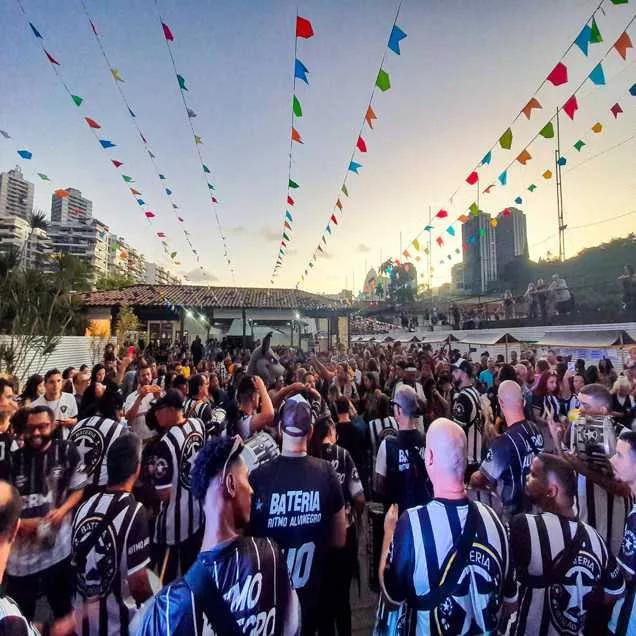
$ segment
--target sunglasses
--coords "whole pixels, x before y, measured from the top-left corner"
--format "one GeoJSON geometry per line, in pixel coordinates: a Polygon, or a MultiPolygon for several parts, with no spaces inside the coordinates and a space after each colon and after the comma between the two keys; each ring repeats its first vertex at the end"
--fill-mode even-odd
{"type": "Polygon", "coordinates": [[[222,472],[221,477],[221,484],[224,484],[227,474],[227,470],[229,465],[231,461],[239,455],[242,450],[243,446],[242,439],[240,435],[235,435],[233,438],[233,444],[231,449],[225,461],[222,472]]]}

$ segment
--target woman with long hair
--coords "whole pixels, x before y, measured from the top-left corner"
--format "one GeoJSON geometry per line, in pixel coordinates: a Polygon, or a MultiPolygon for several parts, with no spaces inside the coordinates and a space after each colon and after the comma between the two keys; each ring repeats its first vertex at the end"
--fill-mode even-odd
{"type": "Polygon", "coordinates": [[[599,378],[599,382],[605,386],[609,389],[611,389],[616,381],[618,377],[616,372],[610,359],[603,357],[598,363],[599,378]]]}
{"type": "Polygon", "coordinates": [[[78,413],[78,420],[93,416],[97,413],[99,398],[103,395],[105,388],[106,372],[106,368],[104,364],[98,363],[93,366],[91,373],[91,378],[88,386],[83,394],[78,413]]]}
{"type": "Polygon", "coordinates": [[[20,406],[23,407],[28,406],[45,392],[44,381],[43,375],[35,374],[29,377],[23,391],[22,392],[19,397],[20,406]]]}
{"type": "Polygon", "coordinates": [[[321,417],[316,422],[311,443],[311,455],[326,460],[334,467],[343,491],[347,521],[347,530],[345,546],[334,551],[326,566],[330,571],[330,576],[323,577],[323,581],[329,581],[328,586],[321,590],[324,608],[331,608],[325,612],[321,627],[321,631],[334,633],[333,628],[335,622],[338,634],[351,634],[351,617],[350,594],[351,582],[358,573],[358,527],[365,504],[364,490],[355,465],[347,450],[337,445],[336,425],[330,417],[321,417]]]}
{"type": "Polygon", "coordinates": [[[559,391],[558,376],[555,371],[545,371],[541,376],[537,385],[533,392],[533,412],[535,420],[540,424],[548,425],[549,422],[560,422],[561,408],[559,398],[559,391]]]}

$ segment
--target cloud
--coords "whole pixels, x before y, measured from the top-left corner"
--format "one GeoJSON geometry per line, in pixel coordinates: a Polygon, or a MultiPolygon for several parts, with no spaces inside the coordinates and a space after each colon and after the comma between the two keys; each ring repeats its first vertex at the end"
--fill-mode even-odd
{"type": "Polygon", "coordinates": [[[185,275],[187,278],[187,282],[195,284],[203,284],[212,282],[220,280],[216,276],[206,271],[202,271],[197,268],[192,270],[185,275]]]}
{"type": "Polygon", "coordinates": [[[359,243],[356,248],[356,252],[359,253],[367,253],[371,251],[371,247],[363,243],[359,243]]]}

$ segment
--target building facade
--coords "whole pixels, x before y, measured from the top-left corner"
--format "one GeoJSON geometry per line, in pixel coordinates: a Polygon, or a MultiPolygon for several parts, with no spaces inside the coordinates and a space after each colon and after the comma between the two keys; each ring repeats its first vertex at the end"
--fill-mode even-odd
{"type": "Polygon", "coordinates": [[[468,246],[463,255],[464,275],[464,284],[467,290],[474,294],[483,294],[487,289],[489,284],[497,279],[497,265],[496,232],[491,223],[491,215],[480,211],[477,216],[471,215],[470,220],[462,225],[462,242],[468,246]]]}
{"type": "Polygon", "coordinates": [[[77,221],[69,223],[51,223],[49,227],[48,232],[54,251],[58,253],[66,253],[78,257],[92,267],[97,277],[108,274],[109,260],[109,228],[97,219],[91,218],[86,221],[77,221]]]}
{"type": "Polygon", "coordinates": [[[28,219],[32,213],[34,193],[34,184],[24,179],[23,174],[19,166],[6,172],[0,173],[0,215],[13,216],[17,216],[23,219],[28,219]]]}
{"type": "Polygon", "coordinates": [[[144,281],[145,283],[153,285],[164,285],[179,284],[179,279],[171,274],[167,269],[155,263],[147,262],[146,267],[144,281]]]}
{"type": "Polygon", "coordinates": [[[70,187],[65,189],[69,196],[59,196],[53,192],[51,204],[51,222],[61,224],[77,221],[86,221],[92,217],[92,201],[83,197],[81,191],[70,187]]]}
{"type": "Polygon", "coordinates": [[[51,259],[53,254],[52,245],[46,231],[42,229],[31,230],[30,222],[16,215],[0,215],[0,252],[5,254],[11,251],[19,255],[20,267],[27,269],[36,269],[46,272],[51,271],[52,267],[51,259]]]}
{"type": "Polygon", "coordinates": [[[502,214],[498,217],[498,222],[495,233],[496,237],[497,277],[502,278],[505,269],[507,265],[516,259],[521,258],[528,258],[529,254],[528,249],[526,219],[525,214],[520,210],[516,208],[508,208],[508,213],[502,214]]]}

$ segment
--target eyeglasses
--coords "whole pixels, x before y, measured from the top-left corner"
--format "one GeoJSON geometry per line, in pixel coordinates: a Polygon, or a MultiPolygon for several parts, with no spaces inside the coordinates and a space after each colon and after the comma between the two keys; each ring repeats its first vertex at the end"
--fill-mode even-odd
{"type": "Polygon", "coordinates": [[[227,471],[230,461],[236,457],[241,451],[243,446],[242,439],[240,435],[235,435],[233,438],[233,444],[229,454],[226,459],[224,464],[223,469],[221,476],[221,484],[224,484],[227,475],[227,471]]]}

